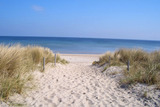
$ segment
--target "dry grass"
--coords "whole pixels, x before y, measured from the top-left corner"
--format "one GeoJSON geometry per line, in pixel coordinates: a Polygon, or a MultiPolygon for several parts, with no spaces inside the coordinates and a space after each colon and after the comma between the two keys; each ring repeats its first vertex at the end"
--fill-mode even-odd
{"type": "MultiPolygon", "coordinates": [[[[42,60],[44,56],[46,59],[46,64],[49,63],[53,63],[54,59],[54,55],[52,51],[47,48],[44,48],[36,46],[31,46],[23,47],[19,45],[8,46],[6,45],[0,45],[0,100],[7,100],[9,96],[15,93],[17,93],[21,94],[26,88],[31,88],[26,86],[26,83],[32,80],[32,79],[31,71],[35,71],[33,70],[40,68],[40,70],[42,69],[41,64],[42,66],[42,60]]],[[[67,61],[63,60],[58,56],[57,58],[57,62],[62,63],[67,63],[67,61]]]]}
{"type": "Polygon", "coordinates": [[[139,82],[140,83],[145,83],[149,85],[154,84],[156,84],[159,89],[160,87],[160,51],[156,51],[149,53],[144,51],[140,49],[121,49],[113,53],[109,53],[109,52],[104,55],[105,56],[100,57],[99,61],[93,63],[94,65],[98,64],[97,65],[101,66],[105,64],[106,64],[105,69],[110,66],[113,66],[126,65],[129,59],[130,63],[131,67],[130,66],[130,71],[124,70],[124,74],[125,78],[124,78],[120,81],[124,84],[130,84],[139,82]],[[109,55],[110,57],[110,64],[108,64],[109,62],[109,55]]]}

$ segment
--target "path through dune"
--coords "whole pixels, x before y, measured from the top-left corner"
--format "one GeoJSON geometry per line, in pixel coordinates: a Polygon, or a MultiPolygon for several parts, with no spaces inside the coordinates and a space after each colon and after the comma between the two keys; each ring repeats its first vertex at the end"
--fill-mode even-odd
{"type": "Polygon", "coordinates": [[[46,71],[46,72],[39,75],[37,75],[37,80],[41,80],[36,82],[39,84],[39,88],[35,91],[32,91],[27,98],[24,99],[24,103],[26,103],[28,107],[29,106],[42,107],[93,107],[107,107],[114,106],[112,107],[121,106],[143,106],[143,104],[139,101],[126,92],[125,93],[124,89],[118,88],[118,83],[112,78],[106,76],[101,73],[100,72],[98,68],[92,66],[91,63],[93,60],[97,60],[97,56],[93,57],[87,57],[81,56],[81,57],[64,55],[62,57],[70,61],[70,63],[66,65],[62,65],[58,64],[55,68],[51,68],[46,71]]]}

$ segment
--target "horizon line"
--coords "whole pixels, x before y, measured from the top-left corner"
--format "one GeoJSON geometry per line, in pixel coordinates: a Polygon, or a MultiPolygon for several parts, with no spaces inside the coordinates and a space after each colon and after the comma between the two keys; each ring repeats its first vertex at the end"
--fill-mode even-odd
{"type": "Polygon", "coordinates": [[[69,37],[59,36],[61,37],[55,36],[26,36],[28,35],[24,36],[11,36],[5,35],[7,36],[2,35],[4,36],[0,35],[0,37],[42,37],[53,38],[51,37],[56,38],[75,38],[88,39],[109,39],[122,40],[127,40],[140,41],[156,41],[160,42],[160,40],[148,39],[131,39],[125,38],[127,39],[121,38],[109,38],[99,37],[101,38],[93,37],[75,37],[67,36],[69,37]]]}

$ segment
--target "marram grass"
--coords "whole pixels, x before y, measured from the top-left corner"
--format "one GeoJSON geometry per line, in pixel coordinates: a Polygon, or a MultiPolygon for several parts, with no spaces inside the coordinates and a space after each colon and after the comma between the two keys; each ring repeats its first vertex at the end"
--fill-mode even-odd
{"type": "MultiPolygon", "coordinates": [[[[11,46],[7,45],[0,45],[0,100],[7,100],[9,96],[15,93],[19,93],[19,94],[23,93],[25,89],[29,88],[31,88],[26,85],[29,81],[31,81],[33,77],[32,78],[31,72],[35,70],[36,69],[41,68],[39,69],[40,71],[42,70],[43,58],[44,56],[46,60],[45,63],[53,63],[54,61],[54,56],[53,52],[50,49],[37,46],[31,46],[23,47],[20,45],[15,45],[11,46]]],[[[59,63],[67,63],[67,61],[63,59],[61,59],[58,55],[56,61],[59,63]]]]}
{"type": "Polygon", "coordinates": [[[110,66],[116,66],[127,65],[128,59],[130,62],[130,71],[124,70],[123,75],[124,73],[124,78],[120,80],[122,84],[127,84],[140,83],[144,83],[149,85],[156,84],[158,89],[159,87],[160,89],[160,51],[156,51],[149,53],[144,51],[140,49],[120,49],[114,53],[108,52],[98,59],[100,60],[98,61],[93,62],[93,65],[98,65],[100,66],[105,65],[105,69],[110,66]],[[110,58],[110,65],[108,65],[109,61],[109,56],[110,58]]]}

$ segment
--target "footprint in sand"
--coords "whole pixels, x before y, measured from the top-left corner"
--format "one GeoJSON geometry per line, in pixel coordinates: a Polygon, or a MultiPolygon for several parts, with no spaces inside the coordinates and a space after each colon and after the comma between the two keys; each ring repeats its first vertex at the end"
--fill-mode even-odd
{"type": "Polygon", "coordinates": [[[51,86],[49,84],[48,89],[51,89],[51,86]]]}
{"type": "Polygon", "coordinates": [[[48,102],[48,103],[52,103],[52,100],[48,99],[49,98],[44,97],[44,100],[48,102]]]}
{"type": "Polygon", "coordinates": [[[51,99],[54,98],[55,94],[56,93],[52,93],[50,96],[51,99]]]}
{"type": "Polygon", "coordinates": [[[58,104],[62,102],[62,99],[55,96],[52,101],[53,102],[56,104],[58,104]]]}

